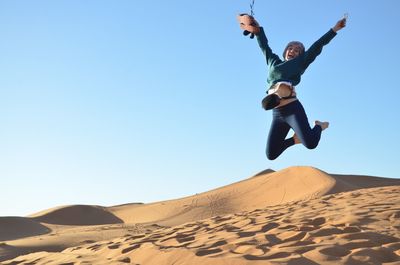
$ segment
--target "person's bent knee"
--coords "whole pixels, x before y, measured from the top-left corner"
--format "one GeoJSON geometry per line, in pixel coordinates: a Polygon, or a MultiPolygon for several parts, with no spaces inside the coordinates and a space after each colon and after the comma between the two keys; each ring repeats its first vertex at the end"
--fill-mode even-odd
{"type": "Polygon", "coordinates": [[[266,155],[269,160],[274,160],[280,155],[275,154],[271,152],[268,152],[267,150],[266,155]]]}
{"type": "Polygon", "coordinates": [[[312,142],[310,143],[304,143],[304,146],[308,149],[314,149],[318,146],[318,142],[312,142]]]}

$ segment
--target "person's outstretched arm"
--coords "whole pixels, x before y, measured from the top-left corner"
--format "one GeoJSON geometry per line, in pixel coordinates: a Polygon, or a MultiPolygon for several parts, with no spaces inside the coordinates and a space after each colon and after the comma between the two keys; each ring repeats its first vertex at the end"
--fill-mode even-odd
{"type": "Polygon", "coordinates": [[[332,40],[337,34],[337,32],[346,26],[346,18],[343,18],[337,22],[333,28],[332,28],[325,34],[312,45],[305,53],[305,68],[314,61],[317,56],[322,52],[322,48],[332,40]]]}
{"type": "Polygon", "coordinates": [[[256,32],[254,32],[257,38],[258,43],[266,59],[267,64],[270,65],[271,65],[278,61],[279,62],[281,62],[281,60],[278,55],[274,54],[268,44],[268,40],[265,34],[264,30],[255,19],[253,19],[254,23],[258,29],[256,32]]]}

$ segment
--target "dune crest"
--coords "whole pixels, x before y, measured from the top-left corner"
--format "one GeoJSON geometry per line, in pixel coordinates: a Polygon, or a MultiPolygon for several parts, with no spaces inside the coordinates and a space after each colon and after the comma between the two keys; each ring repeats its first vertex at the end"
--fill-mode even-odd
{"type": "Polygon", "coordinates": [[[161,225],[170,226],[192,221],[211,217],[217,215],[227,214],[254,209],[300,200],[307,200],[338,192],[349,191],[361,188],[392,185],[396,185],[399,181],[373,177],[362,176],[362,182],[355,178],[350,177],[346,181],[346,176],[332,175],[318,169],[312,167],[302,166],[294,166],[276,172],[269,169],[261,172],[249,178],[220,188],[179,199],[146,204],[121,207],[109,207],[108,210],[126,223],[145,223],[152,222],[161,225]],[[367,186],[363,183],[371,183],[367,186]]]}
{"type": "Polygon", "coordinates": [[[111,224],[122,223],[123,221],[108,211],[107,211],[106,207],[85,205],[73,205],[67,206],[59,207],[47,210],[30,216],[30,218],[39,222],[50,224],[69,225],[92,225],[111,224]]]}

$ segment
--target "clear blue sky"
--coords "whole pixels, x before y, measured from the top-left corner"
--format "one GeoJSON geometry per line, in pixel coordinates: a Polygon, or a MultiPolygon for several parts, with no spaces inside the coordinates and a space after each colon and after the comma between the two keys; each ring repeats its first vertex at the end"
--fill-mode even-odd
{"type": "Polygon", "coordinates": [[[244,37],[237,24],[236,14],[249,11],[249,1],[212,0],[192,1],[177,0],[133,1],[69,0],[51,1],[0,1],[0,175],[1,181],[0,216],[15,215],[22,216],[59,205],[80,204],[113,205],[134,202],[151,202],[182,197],[241,180],[267,168],[277,170],[296,165],[313,166],[330,173],[371,175],[399,178],[399,86],[398,82],[400,54],[399,50],[400,36],[398,13],[400,2],[396,0],[375,1],[295,1],[287,0],[275,1],[255,0],[255,15],[266,32],[273,50],[279,55],[288,41],[300,40],[308,47],[338,21],[345,12],[349,13],[348,24],[323,51],[305,73],[297,91],[312,124],[315,119],[331,121],[331,127],[324,132],[318,149],[311,150],[296,145],[274,161],[267,161],[264,150],[272,113],[261,110],[260,102],[266,90],[266,64],[255,40],[244,37]]]}

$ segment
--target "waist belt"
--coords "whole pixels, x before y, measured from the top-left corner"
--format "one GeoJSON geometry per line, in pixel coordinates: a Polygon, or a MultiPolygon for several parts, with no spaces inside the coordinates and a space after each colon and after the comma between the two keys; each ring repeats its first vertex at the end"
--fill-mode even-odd
{"type": "Polygon", "coordinates": [[[269,94],[267,95],[275,94],[281,99],[288,99],[295,98],[296,96],[292,94],[295,92],[295,88],[290,82],[280,81],[282,82],[278,82],[270,87],[267,92],[269,94]],[[290,90],[290,95],[288,96],[286,96],[282,97],[280,96],[276,93],[279,89],[281,84],[287,86],[290,90]]]}

